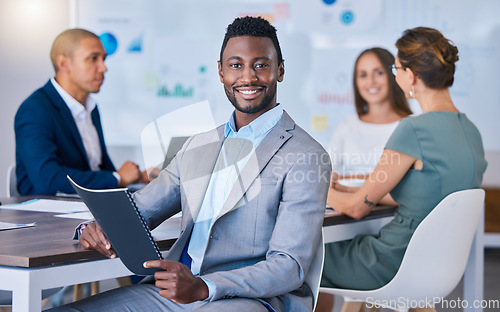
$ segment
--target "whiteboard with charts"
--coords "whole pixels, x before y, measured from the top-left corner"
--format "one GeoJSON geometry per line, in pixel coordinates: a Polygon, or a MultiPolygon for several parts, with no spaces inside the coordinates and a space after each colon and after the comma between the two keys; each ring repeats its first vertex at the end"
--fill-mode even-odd
{"type": "MultiPolygon", "coordinates": [[[[405,29],[420,26],[435,27],[458,46],[460,59],[451,93],[456,106],[468,115],[481,131],[486,149],[500,151],[500,141],[495,136],[500,130],[500,74],[500,1],[492,0],[469,1],[463,0],[332,0],[200,1],[170,1],[76,0],[71,13],[73,26],[87,28],[100,36],[108,53],[106,78],[100,93],[94,96],[98,101],[108,145],[141,146],[141,133],[146,126],[158,118],[187,105],[208,100],[216,125],[226,122],[232,110],[218,77],[217,62],[226,27],[236,16],[259,15],[269,20],[276,26],[285,62],[285,79],[278,87],[278,100],[295,121],[326,147],[335,128],[342,119],[354,113],[352,87],[352,73],[354,60],[362,50],[375,46],[384,47],[395,53],[395,42],[405,29]]],[[[411,104],[417,114],[420,110],[415,102],[411,104]]]]}

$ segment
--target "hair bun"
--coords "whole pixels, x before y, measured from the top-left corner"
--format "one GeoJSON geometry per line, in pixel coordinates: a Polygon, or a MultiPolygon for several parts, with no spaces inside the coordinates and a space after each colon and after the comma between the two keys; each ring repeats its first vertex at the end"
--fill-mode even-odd
{"type": "Polygon", "coordinates": [[[452,65],[459,60],[458,53],[458,48],[450,41],[443,37],[435,43],[433,43],[436,55],[444,65],[452,65]]]}
{"type": "Polygon", "coordinates": [[[455,63],[459,60],[457,47],[437,30],[432,28],[424,27],[417,27],[415,28],[406,30],[403,35],[396,43],[398,50],[398,57],[402,66],[410,67],[413,72],[421,79],[427,87],[435,89],[440,89],[452,86],[454,79],[455,63]]]}

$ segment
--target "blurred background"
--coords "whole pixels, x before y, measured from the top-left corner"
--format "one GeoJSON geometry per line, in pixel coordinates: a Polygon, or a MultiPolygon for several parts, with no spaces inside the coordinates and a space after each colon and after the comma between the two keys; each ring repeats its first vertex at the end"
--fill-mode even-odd
{"type": "MultiPolygon", "coordinates": [[[[285,79],[278,87],[278,100],[297,123],[327,148],[331,135],[340,121],[353,113],[352,74],[355,58],[364,49],[377,46],[396,52],[395,43],[405,29],[420,26],[437,28],[458,46],[460,57],[451,94],[456,106],[477,125],[482,134],[489,164],[483,183],[485,187],[500,187],[500,122],[500,57],[500,2],[493,0],[468,1],[464,0],[287,0],[246,1],[234,0],[196,1],[130,0],[0,0],[0,197],[6,196],[5,188],[7,167],[15,161],[15,149],[13,123],[15,113],[22,101],[54,75],[49,56],[50,47],[57,34],[70,27],[85,28],[99,35],[108,53],[106,78],[100,93],[95,95],[101,114],[106,142],[113,161],[118,168],[127,158],[145,166],[141,146],[141,133],[148,125],[167,113],[197,102],[208,100],[216,125],[226,122],[232,110],[218,77],[217,62],[226,27],[235,17],[248,15],[263,16],[277,28],[285,64],[285,79]]],[[[420,111],[416,102],[411,102],[412,108],[417,115],[420,111]]]]}

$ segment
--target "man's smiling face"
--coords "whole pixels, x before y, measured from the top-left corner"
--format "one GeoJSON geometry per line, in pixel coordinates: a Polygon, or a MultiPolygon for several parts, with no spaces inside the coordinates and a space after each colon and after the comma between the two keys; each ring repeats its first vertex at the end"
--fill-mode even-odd
{"type": "Polygon", "coordinates": [[[276,96],[277,82],[283,81],[284,71],[284,64],[278,64],[277,52],[271,39],[266,37],[240,36],[229,39],[223,53],[222,59],[219,63],[219,71],[220,79],[224,86],[225,91],[228,98],[238,112],[246,114],[254,114],[256,118],[276,105],[276,96]]]}

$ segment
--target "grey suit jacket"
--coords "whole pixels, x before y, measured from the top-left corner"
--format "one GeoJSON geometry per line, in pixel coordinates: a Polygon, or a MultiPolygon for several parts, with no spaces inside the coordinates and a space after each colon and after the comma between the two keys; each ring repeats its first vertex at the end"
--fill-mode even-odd
{"type": "MultiPolygon", "coordinates": [[[[255,153],[241,170],[240,175],[211,230],[199,276],[215,284],[216,290],[210,300],[234,297],[258,298],[271,304],[276,311],[312,311],[312,293],[304,281],[320,238],[331,171],[330,159],[326,151],[284,112],[282,118],[258,146],[255,153]]],[[[154,228],[166,219],[182,210],[181,235],[169,252],[168,259],[178,261],[185,245],[189,240],[196,216],[201,205],[218,155],[224,139],[224,125],[214,130],[191,137],[166,169],[144,189],[134,194],[135,199],[150,227],[154,228]]]]}

